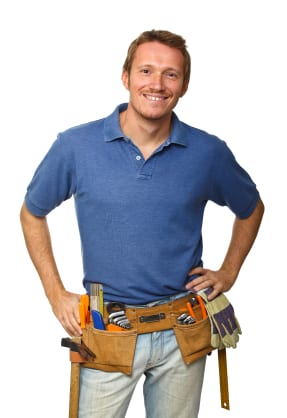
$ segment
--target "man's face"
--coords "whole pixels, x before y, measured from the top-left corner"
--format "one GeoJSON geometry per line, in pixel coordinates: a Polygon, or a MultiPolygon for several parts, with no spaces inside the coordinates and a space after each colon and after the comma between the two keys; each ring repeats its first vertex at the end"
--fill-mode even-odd
{"type": "Polygon", "coordinates": [[[122,78],[123,84],[130,93],[130,105],[134,111],[146,119],[155,120],[161,119],[170,116],[172,110],[176,105],[180,97],[184,95],[188,86],[183,84],[184,72],[184,59],[182,53],[178,50],[157,42],[147,42],[139,46],[136,52],[132,63],[130,75],[125,71],[123,71],[122,78]]]}

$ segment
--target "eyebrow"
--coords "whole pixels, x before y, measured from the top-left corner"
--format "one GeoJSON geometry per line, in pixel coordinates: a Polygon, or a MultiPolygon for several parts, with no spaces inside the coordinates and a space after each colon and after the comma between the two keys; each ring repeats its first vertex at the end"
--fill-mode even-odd
{"type": "MultiPolygon", "coordinates": [[[[175,72],[180,75],[183,74],[182,71],[181,71],[176,68],[172,67],[168,67],[163,70],[165,71],[171,71],[175,72]]],[[[151,68],[156,66],[152,64],[142,64],[137,67],[135,67],[139,69],[144,68],[151,68]]]]}

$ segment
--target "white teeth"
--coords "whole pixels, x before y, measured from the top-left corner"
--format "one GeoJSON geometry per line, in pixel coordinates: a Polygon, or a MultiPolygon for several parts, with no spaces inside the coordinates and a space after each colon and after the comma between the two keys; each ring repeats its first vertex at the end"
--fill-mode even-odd
{"type": "Polygon", "coordinates": [[[150,96],[146,96],[147,99],[154,101],[159,101],[164,99],[161,97],[150,96]]]}

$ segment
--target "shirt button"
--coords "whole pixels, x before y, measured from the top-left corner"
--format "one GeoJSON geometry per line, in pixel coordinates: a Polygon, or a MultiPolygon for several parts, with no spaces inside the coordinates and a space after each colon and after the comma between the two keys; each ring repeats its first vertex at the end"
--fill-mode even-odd
{"type": "Polygon", "coordinates": [[[136,158],[136,160],[139,160],[137,161],[141,160],[141,156],[139,155],[137,155],[136,158]]]}

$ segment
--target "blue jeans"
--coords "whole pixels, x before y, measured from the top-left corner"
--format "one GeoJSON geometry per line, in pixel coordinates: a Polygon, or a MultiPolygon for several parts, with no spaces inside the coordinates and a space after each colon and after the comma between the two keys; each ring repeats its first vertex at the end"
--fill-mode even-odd
{"type": "Polygon", "coordinates": [[[115,372],[107,372],[86,368],[81,368],[80,383],[79,418],[124,418],[136,385],[142,376],[146,375],[143,386],[145,409],[147,418],[197,418],[199,409],[205,366],[206,356],[189,365],[184,364],[173,330],[162,331],[138,335],[132,375],[115,372]]]}

